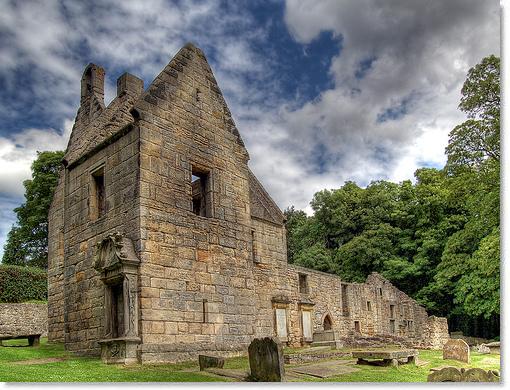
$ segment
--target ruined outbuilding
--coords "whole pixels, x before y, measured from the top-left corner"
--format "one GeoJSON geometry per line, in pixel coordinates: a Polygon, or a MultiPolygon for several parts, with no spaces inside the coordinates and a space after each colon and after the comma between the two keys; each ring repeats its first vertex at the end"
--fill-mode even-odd
{"type": "Polygon", "coordinates": [[[379,275],[372,273],[364,284],[345,283],[337,276],[287,264],[284,215],[248,167],[249,155],[203,52],[189,43],[184,46],[146,89],[142,80],[130,74],[123,74],[117,81],[117,96],[106,106],[104,102],[104,70],[93,63],[86,67],[81,83],[81,101],[49,215],[49,340],[64,342],[67,350],[82,354],[101,355],[106,362],[170,362],[194,358],[203,353],[226,356],[246,352],[252,339],[273,336],[288,345],[324,344],[349,345],[377,339],[424,347],[441,347],[448,337],[446,320],[428,316],[425,310],[379,275]]]}

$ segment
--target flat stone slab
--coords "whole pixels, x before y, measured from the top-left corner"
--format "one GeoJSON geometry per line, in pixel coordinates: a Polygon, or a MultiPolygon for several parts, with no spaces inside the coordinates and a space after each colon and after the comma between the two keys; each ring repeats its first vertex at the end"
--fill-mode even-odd
{"type": "Polygon", "coordinates": [[[305,353],[322,351],[326,351],[331,350],[331,347],[327,346],[316,346],[312,347],[305,348],[302,350],[294,353],[305,353]]]}
{"type": "Polygon", "coordinates": [[[330,359],[351,358],[352,356],[350,352],[334,350],[332,350],[328,347],[324,350],[318,350],[303,352],[288,354],[284,354],[284,360],[285,364],[302,364],[326,359],[330,359]]]}
{"type": "Polygon", "coordinates": [[[201,371],[206,369],[207,368],[223,368],[225,362],[224,358],[213,356],[203,355],[199,355],[199,366],[201,371]]]}
{"type": "Polygon", "coordinates": [[[352,358],[375,359],[399,359],[406,358],[414,356],[414,357],[418,356],[418,350],[409,350],[387,351],[380,351],[374,350],[372,351],[352,351],[352,358]]]}
{"type": "Polygon", "coordinates": [[[67,360],[66,358],[43,358],[41,359],[33,359],[18,361],[12,362],[12,364],[21,365],[37,365],[53,363],[60,362],[67,360]]]}
{"type": "Polygon", "coordinates": [[[245,370],[241,369],[232,369],[212,368],[207,368],[203,371],[218,375],[235,379],[238,381],[243,381],[247,378],[249,374],[250,373],[245,370]]]}
{"type": "Polygon", "coordinates": [[[329,377],[347,374],[358,371],[361,369],[352,366],[353,361],[346,361],[336,360],[334,361],[329,361],[311,364],[290,368],[289,367],[288,371],[299,374],[304,374],[320,378],[329,378],[329,377]]]}

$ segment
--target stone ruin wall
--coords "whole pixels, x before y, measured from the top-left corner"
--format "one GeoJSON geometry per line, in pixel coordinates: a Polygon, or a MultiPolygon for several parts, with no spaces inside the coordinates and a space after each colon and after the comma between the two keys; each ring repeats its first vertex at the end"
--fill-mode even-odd
{"type": "MultiPolygon", "coordinates": [[[[96,243],[108,234],[118,231],[133,239],[136,248],[139,244],[139,225],[137,208],[138,142],[138,129],[133,129],[119,139],[90,157],[81,164],[65,171],[65,211],[58,209],[49,217],[55,219],[63,215],[63,239],[67,243],[64,259],[60,245],[57,250],[58,256],[50,257],[49,271],[49,315],[50,341],[60,341],[63,335],[67,350],[94,355],[99,353],[99,348],[96,342],[103,336],[104,286],[92,264],[95,251],[96,243]],[[91,172],[102,163],[105,167],[106,215],[96,220],[91,220],[89,204],[92,183],[91,172]],[[62,316],[64,321],[62,330],[62,316]]],[[[56,235],[55,230],[60,231],[61,227],[57,225],[50,229],[50,235],[56,235]]]]}
{"type": "Polygon", "coordinates": [[[446,343],[450,338],[448,331],[447,319],[442,317],[431,316],[427,318],[427,321],[424,325],[423,332],[423,336],[421,340],[417,344],[418,347],[426,348],[431,349],[441,349],[446,343]]]}
{"type": "Polygon", "coordinates": [[[97,243],[108,234],[118,231],[132,240],[139,259],[139,357],[143,363],[180,361],[195,358],[198,353],[220,353],[225,356],[240,354],[255,337],[275,335],[275,307],[283,302],[287,310],[289,345],[303,345],[301,307],[313,308],[313,331],[321,330],[325,314],[331,315],[334,329],[344,338],[359,336],[354,330],[354,321],[360,321],[362,336],[389,332],[389,302],[396,304],[396,319],[413,319],[417,331],[426,320],[425,310],[382,278],[369,277],[366,284],[343,284],[338,276],[287,264],[285,229],[282,224],[269,221],[262,213],[271,211],[267,204],[255,204],[251,192],[251,174],[247,166],[248,156],[202,52],[192,47],[184,47],[135,104],[121,104],[125,96],[120,94],[88,128],[82,140],[74,134],[71,141],[79,144],[66,153],[69,165],[61,175],[49,218],[49,340],[66,342],[66,349],[91,354],[99,354],[97,341],[104,338],[105,287],[92,263],[97,243]],[[90,219],[91,173],[101,164],[105,164],[106,216],[97,220],[90,219]],[[194,215],[192,203],[192,173],[196,170],[208,173],[207,188],[208,217],[194,215]],[[129,107],[133,107],[130,125],[114,122],[115,112],[123,119],[129,107]],[[299,273],[308,275],[308,293],[299,292],[299,273]],[[95,134],[104,138],[100,149],[93,143],[95,134]],[[366,311],[366,300],[373,302],[372,311],[366,311]],[[377,296],[378,285],[383,289],[383,298],[377,296]],[[406,309],[399,307],[404,301],[406,309]]]}
{"type": "Polygon", "coordinates": [[[26,336],[36,334],[41,334],[42,338],[48,336],[48,318],[47,316],[48,308],[46,304],[32,303],[0,303],[0,335],[26,336]]]}
{"type": "Polygon", "coordinates": [[[141,262],[140,270],[141,362],[183,360],[193,358],[199,353],[222,351],[226,354],[238,352],[245,349],[253,337],[257,300],[253,278],[252,261],[250,203],[248,185],[247,153],[236,135],[231,132],[226,117],[227,110],[201,51],[184,48],[179,53],[157,78],[143,99],[135,108],[141,112],[140,214],[143,242],[139,254],[141,262]],[[207,186],[208,213],[214,218],[195,215],[192,210],[192,173],[194,169],[208,173],[207,186]]]}
{"type": "Polygon", "coordinates": [[[265,337],[269,335],[275,335],[275,315],[273,298],[288,293],[286,265],[287,267],[286,254],[286,234],[283,227],[257,219],[252,219],[252,227],[254,230],[254,244],[253,274],[255,286],[256,305],[255,333],[256,337],[265,337]]]}
{"type": "Polygon", "coordinates": [[[65,322],[64,309],[64,227],[64,198],[63,194],[64,188],[64,174],[61,170],[57,186],[55,189],[51,206],[51,210],[48,216],[48,309],[47,313],[48,317],[48,340],[52,342],[65,342],[64,327],[65,322]]]}

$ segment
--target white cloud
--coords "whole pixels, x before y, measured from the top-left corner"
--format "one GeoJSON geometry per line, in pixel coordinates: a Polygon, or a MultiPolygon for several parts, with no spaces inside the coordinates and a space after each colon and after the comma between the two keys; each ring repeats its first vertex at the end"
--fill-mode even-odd
{"type": "Polygon", "coordinates": [[[27,129],[10,137],[0,137],[0,165],[2,169],[0,172],[0,194],[4,196],[21,198],[24,193],[23,181],[31,177],[31,165],[37,156],[37,151],[44,151],[63,150],[66,148],[73,122],[70,120],[65,120],[64,125],[64,132],[61,134],[53,129],[27,129]]]}
{"type": "Polygon", "coordinates": [[[469,68],[489,54],[499,55],[499,6],[498,2],[460,1],[336,1],[302,1],[287,0],[284,20],[296,40],[304,44],[310,43],[324,31],[331,31],[342,43],[342,52],[331,61],[330,73],[335,81],[334,87],[296,109],[283,109],[281,114],[272,117],[274,129],[283,132],[282,140],[251,151],[254,170],[267,180],[281,206],[292,204],[304,209],[315,191],[325,188],[338,188],[348,179],[363,184],[379,179],[399,181],[412,178],[415,170],[424,165],[442,166],[445,161],[444,151],[449,131],[465,118],[457,108],[460,97],[460,90],[469,68]],[[377,120],[387,109],[400,107],[405,115],[382,122],[377,120]],[[361,79],[355,77],[361,62],[373,58],[372,66],[361,79]],[[317,156],[317,145],[322,145],[323,156],[317,156]],[[316,160],[328,160],[324,167],[316,160]],[[275,165],[279,174],[274,181],[275,165]]]}
{"type": "MultiPolygon", "coordinates": [[[[278,96],[272,65],[280,57],[265,58],[257,53],[256,46],[268,39],[267,26],[259,25],[240,3],[228,2],[228,10],[221,9],[219,0],[170,3],[162,0],[147,1],[108,0],[92,2],[26,1],[5,3],[0,14],[0,30],[5,44],[1,46],[0,78],[5,81],[5,99],[0,98],[0,115],[6,118],[17,115],[22,121],[25,107],[62,119],[74,116],[78,104],[81,72],[88,61],[105,66],[107,74],[107,102],[115,94],[115,79],[125,70],[144,78],[146,87],[184,42],[193,41],[205,51],[251,155],[250,165],[282,209],[291,204],[310,211],[308,204],[315,192],[325,188],[338,188],[348,179],[364,185],[375,179],[403,180],[411,178],[415,169],[425,164],[443,165],[448,132],[464,118],[457,109],[460,89],[468,69],[486,55],[499,52],[499,22],[497,1],[391,1],[379,2],[364,0],[286,1],[285,22],[293,37],[302,44],[309,44],[324,31],[330,31],[341,42],[342,50],[331,62],[329,73],[335,84],[312,101],[299,102],[293,97],[278,96]],[[407,99],[405,116],[379,123],[376,119],[387,109],[397,107],[407,99]],[[10,75],[21,68],[30,70],[30,86],[22,89],[10,75]],[[355,77],[361,61],[371,60],[373,64],[361,80],[355,77]],[[18,110],[12,108],[10,98],[14,94],[23,106],[18,110]],[[248,82],[246,75],[257,78],[255,84],[248,82]]],[[[9,204],[0,199],[0,209],[13,208],[12,199],[21,199],[23,192],[22,181],[30,176],[30,165],[38,150],[64,149],[72,122],[67,120],[61,129],[31,128],[9,135],[4,127],[0,132],[0,191],[11,199],[9,204]]],[[[3,223],[13,217],[3,213],[3,223]]]]}

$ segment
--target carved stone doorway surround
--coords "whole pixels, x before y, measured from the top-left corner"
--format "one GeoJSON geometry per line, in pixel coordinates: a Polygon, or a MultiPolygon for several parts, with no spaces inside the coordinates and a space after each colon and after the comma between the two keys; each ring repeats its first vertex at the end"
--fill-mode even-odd
{"type": "Polygon", "coordinates": [[[93,267],[101,274],[101,279],[104,284],[104,330],[103,339],[98,341],[101,346],[101,357],[104,363],[120,363],[129,364],[138,363],[137,349],[140,341],[138,326],[138,268],[140,261],[136,255],[132,241],[119,233],[114,233],[109,235],[97,244],[93,267]]]}

